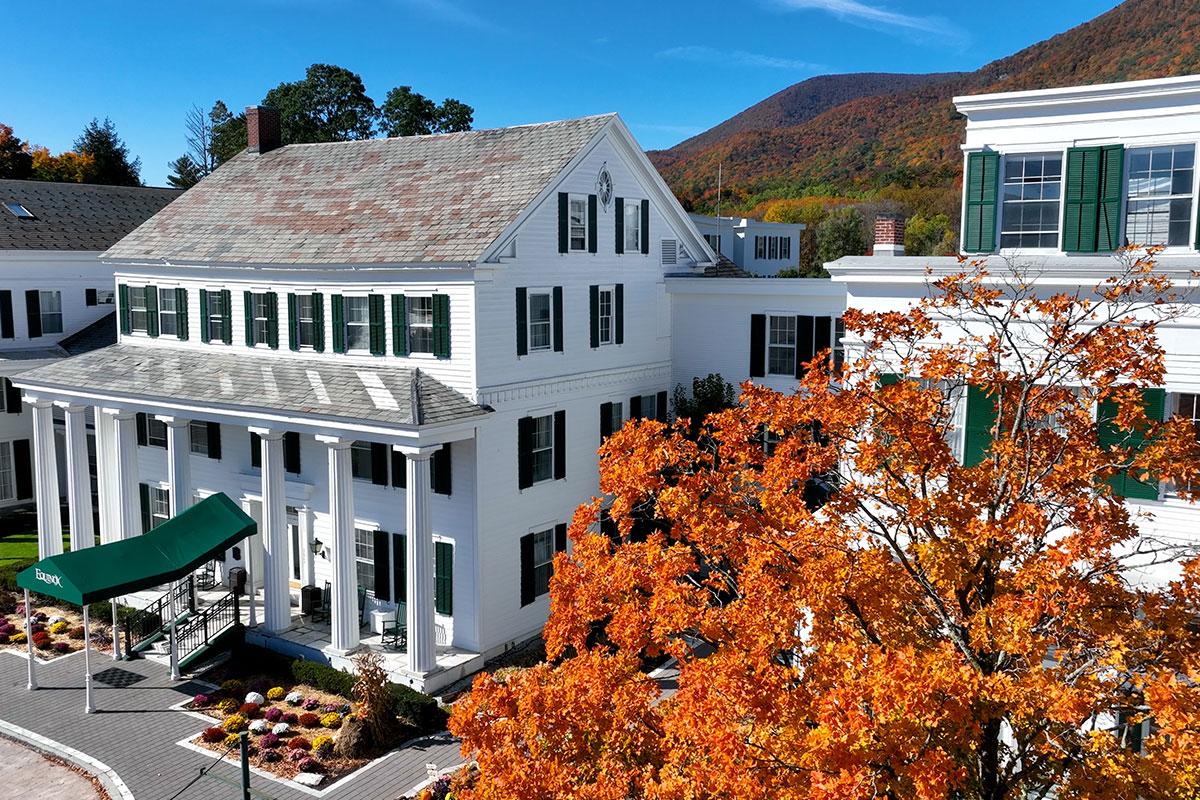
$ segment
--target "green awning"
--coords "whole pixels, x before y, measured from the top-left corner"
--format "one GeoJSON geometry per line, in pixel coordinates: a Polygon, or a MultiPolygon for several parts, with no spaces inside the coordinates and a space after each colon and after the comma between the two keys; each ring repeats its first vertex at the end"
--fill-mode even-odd
{"type": "Polygon", "coordinates": [[[181,579],[234,544],[256,533],[256,523],[222,492],[207,498],[141,536],[44,558],[17,575],[18,587],[82,606],[181,579]]]}

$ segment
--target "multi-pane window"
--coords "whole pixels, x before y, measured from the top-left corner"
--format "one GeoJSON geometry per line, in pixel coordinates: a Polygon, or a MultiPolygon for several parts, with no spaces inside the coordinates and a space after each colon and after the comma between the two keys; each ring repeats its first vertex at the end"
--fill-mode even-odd
{"type": "Polygon", "coordinates": [[[253,344],[269,344],[272,338],[271,333],[271,320],[273,315],[271,305],[272,295],[265,293],[251,293],[251,322],[253,329],[253,344]]]}
{"type": "Polygon", "coordinates": [[[532,442],[531,453],[532,479],[534,483],[550,480],[554,477],[554,417],[552,414],[533,418],[532,442]]]}
{"type": "Polygon", "coordinates": [[[225,297],[221,291],[208,291],[207,296],[207,318],[204,322],[207,326],[208,340],[214,342],[222,342],[225,337],[225,317],[229,310],[225,306],[225,297]]]}
{"type": "Polygon", "coordinates": [[[658,398],[656,394],[642,395],[640,401],[640,417],[644,419],[658,419],[659,414],[658,403],[658,398]]]}
{"type": "Polygon", "coordinates": [[[796,340],[797,332],[796,328],[797,320],[795,316],[770,316],[768,320],[768,374],[794,376],[796,372],[796,340]]]}
{"type": "Polygon", "coordinates": [[[374,531],[355,528],[355,560],[357,583],[359,587],[364,589],[369,593],[374,594],[375,588],[375,574],[374,531]]]}
{"type": "Polygon", "coordinates": [[[569,202],[568,216],[569,236],[569,251],[585,251],[587,247],[587,198],[570,197],[569,202]]]}
{"type": "MultiPolygon", "coordinates": [[[[1186,393],[1181,393],[1176,395],[1176,413],[1181,416],[1192,421],[1195,429],[1197,438],[1200,438],[1200,394],[1186,393]]],[[[1193,484],[1190,484],[1185,488],[1192,489],[1200,488],[1193,484]]]]}
{"type": "Polygon", "coordinates": [[[1191,226],[1194,164],[1194,145],[1182,145],[1132,149],[1128,151],[1128,164],[1126,222],[1126,239],[1131,243],[1147,245],[1188,245],[1191,226]]]}
{"type": "Polygon", "coordinates": [[[371,443],[355,441],[351,446],[350,454],[352,477],[357,479],[374,480],[372,450],[371,443]]]}
{"type": "Polygon", "coordinates": [[[146,297],[147,287],[129,287],[130,319],[130,327],[132,331],[146,332],[148,328],[148,315],[146,297]]]}
{"type": "Polygon", "coordinates": [[[785,260],[790,259],[790,247],[791,239],[787,236],[755,236],[755,258],[762,260],[785,260]]]}
{"type": "Polygon", "coordinates": [[[550,292],[530,290],[528,294],[528,342],[530,351],[549,350],[552,346],[552,296],[550,292]]]}
{"type": "Polygon", "coordinates": [[[301,567],[303,552],[301,540],[298,510],[294,507],[286,506],[286,525],[291,553],[291,578],[298,582],[301,578],[301,567]]]}
{"type": "Polygon", "coordinates": [[[57,291],[40,291],[40,315],[43,335],[63,332],[61,293],[57,291]]]}
{"type": "Polygon", "coordinates": [[[624,423],[623,412],[623,402],[613,402],[608,404],[610,417],[608,422],[609,430],[615,432],[621,429],[624,423]]]}
{"type": "Polygon", "coordinates": [[[178,327],[176,293],[174,289],[160,289],[159,294],[159,331],[161,335],[178,336],[178,327]]]}
{"type": "Polygon", "coordinates": [[[553,560],[555,552],[554,528],[535,532],[533,542],[533,580],[535,597],[548,593],[549,589],[549,582],[553,572],[553,560]]]}
{"type": "Polygon", "coordinates": [[[636,253],[641,251],[641,205],[639,201],[631,201],[624,204],[624,253],[636,253]]]}
{"type": "Polygon", "coordinates": [[[421,297],[407,297],[408,316],[409,353],[433,353],[433,296],[421,297]]]}
{"type": "Polygon", "coordinates": [[[294,321],[296,340],[299,347],[306,347],[310,348],[315,346],[315,329],[316,323],[314,305],[314,298],[312,294],[296,294],[295,299],[296,316],[294,321]]]}
{"type": "Polygon", "coordinates": [[[149,489],[149,501],[150,527],[154,528],[166,522],[170,517],[170,490],[152,486],[149,489]]]}
{"type": "Polygon", "coordinates": [[[167,428],[165,423],[153,416],[148,415],[146,420],[147,442],[147,446],[167,448],[167,428]]]}
{"type": "Polygon", "coordinates": [[[845,324],[842,318],[839,317],[834,320],[834,329],[832,345],[833,367],[835,375],[840,375],[844,366],[845,358],[845,346],[843,342],[845,335],[845,324]]]}
{"type": "Polygon", "coordinates": [[[1062,154],[1025,154],[1006,156],[1004,160],[1003,206],[1000,246],[1008,248],[1053,248],[1058,246],[1059,219],[1062,175],[1062,154]]]}
{"type": "Polygon", "coordinates": [[[207,456],[210,454],[210,445],[208,431],[208,425],[203,422],[192,421],[189,425],[190,449],[191,453],[207,456]]]}
{"type": "Polygon", "coordinates": [[[11,441],[0,442],[0,501],[6,501],[14,499],[16,495],[15,484],[15,473],[11,441]]]}
{"type": "Polygon", "coordinates": [[[612,287],[601,287],[598,292],[598,311],[599,343],[603,345],[613,343],[614,319],[614,291],[612,287]]]}
{"type": "Polygon", "coordinates": [[[716,254],[721,252],[721,240],[719,234],[703,234],[706,241],[716,254]]]}
{"type": "Polygon", "coordinates": [[[365,296],[358,297],[348,297],[344,298],[345,308],[346,347],[348,352],[370,352],[370,329],[369,298],[365,296]]]}

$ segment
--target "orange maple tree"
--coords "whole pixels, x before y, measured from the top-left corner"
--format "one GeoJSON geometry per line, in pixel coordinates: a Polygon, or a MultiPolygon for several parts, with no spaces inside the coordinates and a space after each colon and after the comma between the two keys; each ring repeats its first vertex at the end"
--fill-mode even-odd
{"type": "Polygon", "coordinates": [[[931,295],[906,312],[845,314],[856,349],[836,376],[820,356],[791,396],[746,383],[739,407],[710,416],[698,438],[653,421],[630,422],[601,448],[601,498],[577,511],[571,530],[573,552],[556,556],[546,637],[548,663],[500,677],[481,676],[455,708],[450,724],[480,772],[457,796],[477,799],[590,798],[839,798],[1195,798],[1200,788],[1200,638],[1196,634],[1200,568],[1184,543],[1153,538],[1112,488],[1126,478],[1164,481],[1171,492],[1194,501],[1200,487],[1200,446],[1191,420],[1149,418],[1139,388],[1162,385],[1165,367],[1156,327],[1187,310],[1149,257],[1129,257],[1095,291],[1046,293],[1027,269],[993,276],[977,265],[932,281],[931,295]],[[992,402],[991,428],[976,465],[961,464],[955,410],[965,392],[982,391],[992,402]],[[676,659],[677,676],[668,688],[647,666],[667,654],[676,659]],[[826,503],[813,502],[813,485],[836,486],[826,503]],[[618,533],[599,530],[601,508],[617,521],[618,533]],[[655,510],[652,527],[635,520],[646,507],[655,510]],[[764,429],[779,441],[764,448],[764,429]]]}

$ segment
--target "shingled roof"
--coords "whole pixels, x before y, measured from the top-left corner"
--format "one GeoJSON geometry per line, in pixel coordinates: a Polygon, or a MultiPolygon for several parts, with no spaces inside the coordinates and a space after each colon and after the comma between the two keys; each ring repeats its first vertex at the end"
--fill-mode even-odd
{"type": "Polygon", "coordinates": [[[283,264],[462,263],[474,262],[530,202],[615,115],[611,114],[538,124],[449,134],[329,143],[289,145],[260,154],[243,151],[109,250],[105,257],[115,260],[169,260],[178,262],[283,264]]]}
{"type": "Polygon", "coordinates": [[[111,186],[0,179],[0,250],[65,250],[104,251],[181,195],[180,191],[172,189],[111,186]],[[20,218],[8,208],[8,203],[24,207],[34,217],[20,218]]]}
{"type": "Polygon", "coordinates": [[[482,416],[488,413],[463,395],[416,369],[382,366],[331,359],[304,359],[250,354],[243,351],[215,354],[211,349],[155,347],[117,344],[23,372],[14,382],[21,386],[98,391],[145,399],[163,398],[205,405],[242,406],[256,410],[282,411],[332,420],[367,421],[404,426],[435,424],[482,416]]]}

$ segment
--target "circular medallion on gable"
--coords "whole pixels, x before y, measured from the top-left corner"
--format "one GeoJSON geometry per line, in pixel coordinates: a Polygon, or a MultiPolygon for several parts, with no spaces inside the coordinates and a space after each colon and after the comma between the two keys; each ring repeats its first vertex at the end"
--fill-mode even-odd
{"type": "Polygon", "coordinates": [[[602,166],[597,178],[596,185],[598,198],[602,206],[607,210],[611,202],[613,193],[613,180],[605,162],[602,166]]]}

